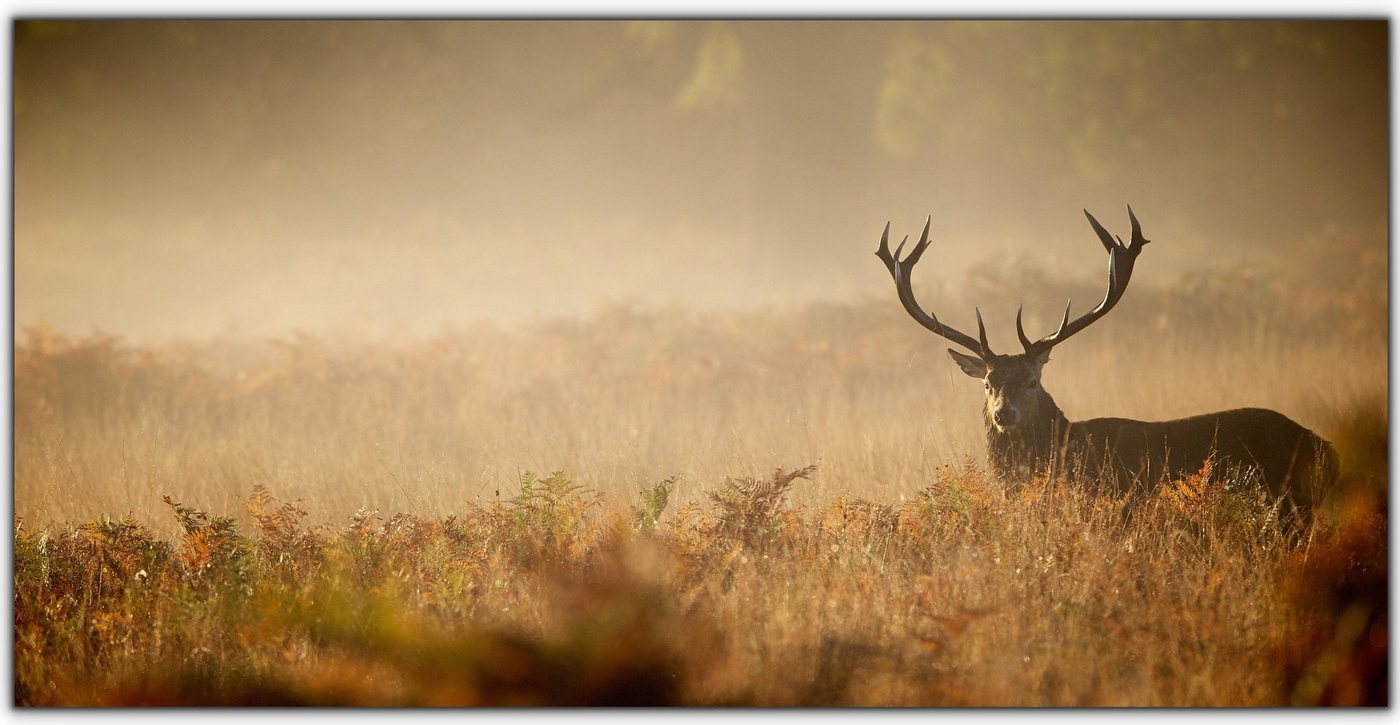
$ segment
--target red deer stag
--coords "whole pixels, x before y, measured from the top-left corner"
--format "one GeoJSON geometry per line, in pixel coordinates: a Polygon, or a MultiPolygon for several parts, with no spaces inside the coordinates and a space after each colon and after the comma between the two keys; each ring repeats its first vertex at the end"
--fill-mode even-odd
{"type": "Polygon", "coordinates": [[[984,416],[990,463],[999,477],[1010,479],[1048,471],[1081,471],[1100,479],[1110,479],[1123,491],[1201,469],[1213,455],[1217,470],[1250,468],[1261,476],[1273,496],[1284,497],[1305,511],[1336,475],[1336,454],[1327,442],[1284,415],[1268,409],[1242,408],[1157,423],[1105,417],[1071,423],[1041,384],[1041,373],[1053,348],[1108,314],[1127,288],[1136,258],[1148,241],[1129,206],[1132,236],[1128,245],[1110,235],[1086,209],[1085,214],[1109,254],[1108,291],[1096,308],[1071,321],[1069,304],[1057,331],[1034,342],[1025,337],[1019,308],[1015,325],[1024,353],[1000,355],[990,350],[979,309],[976,313],[979,334],[976,339],[945,324],[919,306],[912,291],[910,273],[929,245],[930,217],[915,248],[901,260],[904,243],[890,254],[887,222],[877,254],[889,270],[904,308],[917,322],[929,330],[970,350],[972,355],[949,348],[949,353],[966,374],[983,381],[985,396],[984,416]]]}

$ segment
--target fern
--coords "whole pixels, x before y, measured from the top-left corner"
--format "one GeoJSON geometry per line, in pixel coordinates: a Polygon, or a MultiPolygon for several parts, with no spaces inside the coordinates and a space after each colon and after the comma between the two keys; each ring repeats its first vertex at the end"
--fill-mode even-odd
{"type": "Polygon", "coordinates": [[[748,477],[736,479],[728,478],[720,489],[710,494],[719,511],[718,528],[723,535],[753,544],[772,532],[782,503],[788,491],[797,479],[808,479],[818,469],[814,464],[791,472],[785,472],[780,466],[766,481],[748,477]]]}
{"type": "Polygon", "coordinates": [[[630,506],[636,530],[649,531],[653,530],[667,505],[670,494],[680,476],[673,476],[640,491],[641,506],[630,506]]]}

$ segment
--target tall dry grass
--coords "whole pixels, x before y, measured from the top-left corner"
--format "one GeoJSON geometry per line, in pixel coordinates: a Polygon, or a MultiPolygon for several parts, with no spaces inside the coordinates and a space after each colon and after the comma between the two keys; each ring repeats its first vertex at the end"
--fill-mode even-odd
{"type": "MultiPolygon", "coordinates": [[[[983,474],[978,390],[891,300],[763,312],[708,314],[609,306],[590,317],[505,328],[482,325],[423,340],[292,339],[145,344],[31,328],[17,341],[15,363],[16,699],[19,704],[609,704],[1255,705],[1377,702],[1386,678],[1386,288],[1256,284],[1220,276],[1185,289],[1141,287],[1107,320],[1055,353],[1045,383],[1072,418],[1105,415],[1162,418],[1242,405],[1277,408],[1339,444],[1344,483],[1311,527],[1288,525],[1249,482],[1184,477],[1132,505],[1051,480],[1008,488],[983,474]]],[[[975,279],[972,297],[1062,283],[1021,277],[975,279]]],[[[942,312],[951,295],[937,289],[924,296],[942,312]]]]}
{"type": "MultiPolygon", "coordinates": [[[[284,339],[134,345],[112,336],[69,336],[41,328],[23,330],[15,351],[16,511],[37,526],[130,511],[147,520],[164,520],[159,497],[170,492],[214,510],[233,510],[253,484],[316,503],[313,515],[326,522],[365,508],[443,515],[494,497],[526,471],[564,470],[582,484],[613,495],[676,476],[678,497],[699,502],[726,475],[760,475],[784,464],[820,463],[821,481],[796,495],[798,501],[822,501],[848,491],[893,502],[928,484],[939,466],[983,459],[980,390],[947,359],[944,342],[915,325],[891,299],[853,305],[816,305],[786,311],[700,314],[686,311],[606,307],[587,319],[549,321],[509,328],[481,325],[419,340],[364,340],[300,334],[284,339]]],[[[1224,276],[1169,290],[1142,285],[1107,319],[1055,352],[1044,383],[1072,419],[1110,415],[1157,420],[1237,406],[1273,407],[1329,438],[1345,415],[1385,397],[1387,347],[1384,286],[1363,296],[1344,286],[1323,297],[1294,286],[1277,289],[1224,276]]],[[[1099,286],[1035,278],[1024,269],[1005,280],[978,278],[971,299],[1019,300],[1018,289],[1035,289],[1040,300],[1099,286]]],[[[1011,316],[987,312],[995,346],[1010,350],[1011,316]]],[[[932,290],[927,303],[954,321],[963,304],[932,290]]],[[[1041,304],[1042,320],[1028,314],[1029,329],[1049,329],[1056,306],[1041,304]]]]}
{"type": "MultiPolygon", "coordinates": [[[[443,519],[362,511],[333,526],[307,527],[303,504],[280,502],[260,486],[244,501],[252,526],[166,500],[181,534],[164,540],[134,520],[101,519],[55,532],[16,531],[16,703],[22,705],[1073,705],[1299,705],[1385,703],[1388,641],[1384,469],[1348,470],[1345,504],[1307,529],[1282,527],[1260,489],[1235,483],[1176,482],[1132,506],[1056,481],[1038,480],[1011,491],[976,471],[947,469],[900,506],[842,495],[822,506],[788,506],[787,496],[815,474],[812,468],[728,481],[714,491],[711,506],[667,510],[669,481],[643,490],[627,512],[561,475],[524,477],[512,495],[443,519]]],[[[1384,423],[1373,419],[1354,432],[1356,444],[1384,452],[1384,423]]]]}

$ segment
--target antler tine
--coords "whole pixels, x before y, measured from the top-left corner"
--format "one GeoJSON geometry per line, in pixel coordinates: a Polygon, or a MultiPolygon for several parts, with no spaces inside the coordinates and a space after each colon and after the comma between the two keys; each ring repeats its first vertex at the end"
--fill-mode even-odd
{"type": "Polygon", "coordinates": [[[876,254],[884,263],[895,283],[899,300],[910,316],[927,329],[974,352],[984,360],[989,359],[993,354],[987,344],[979,313],[978,319],[981,339],[977,340],[966,334],[941,323],[933,314],[925,312],[918,304],[913,293],[909,273],[930,244],[928,235],[931,227],[931,214],[918,242],[907,258],[900,259],[904,242],[891,254],[888,244],[890,224],[886,224],[876,254]]]}
{"type": "Polygon", "coordinates": [[[1140,224],[1133,211],[1130,204],[1127,207],[1131,225],[1131,246],[1140,247],[1152,241],[1143,237],[1140,224]]]}
{"type": "Polygon", "coordinates": [[[1016,316],[1016,329],[1019,340],[1025,350],[1029,351],[1033,344],[1026,336],[1022,324],[1022,319],[1023,303],[1018,308],[1016,316]]]}
{"type": "Polygon", "coordinates": [[[891,255],[888,245],[888,239],[890,228],[890,222],[887,222],[881,236],[880,243],[875,255],[880,258],[885,264],[898,285],[899,273],[899,268],[895,260],[895,257],[891,255]]]}
{"type": "Polygon", "coordinates": [[[975,307],[976,316],[978,327],[978,333],[979,353],[985,360],[991,358],[993,354],[990,350],[982,317],[980,314],[980,308],[975,307]]]}
{"type": "Polygon", "coordinates": [[[1120,242],[1116,242],[1112,236],[1096,219],[1093,215],[1089,213],[1086,208],[1084,213],[1106,250],[1112,253],[1115,248],[1121,246],[1120,242]]]}
{"type": "MultiPolygon", "coordinates": [[[[1024,350],[1027,353],[1031,353],[1037,350],[1038,343],[1032,342],[1026,337],[1023,329],[1021,317],[1022,309],[1018,305],[1017,320],[1017,333],[1024,350]]],[[[1061,323],[1058,325],[1056,333],[1054,333],[1049,337],[1055,337],[1062,333],[1069,324],[1069,316],[1073,299],[1067,300],[1061,323]]]]}
{"type": "MultiPolygon", "coordinates": [[[[1122,243],[1121,239],[1115,240],[1089,212],[1084,211],[1086,217],[1109,254],[1108,288],[1102,301],[1092,310],[1071,322],[1069,318],[1070,306],[1068,302],[1061,324],[1055,332],[1033,343],[1028,343],[1023,334],[1021,340],[1027,354],[1047,351],[1090,325],[1108,313],[1123,295],[1130,280],[1133,267],[1137,256],[1148,241],[1142,235],[1140,225],[1129,205],[1129,215],[1132,226],[1132,237],[1129,244],[1122,243]]],[[[1018,312],[1018,334],[1020,334],[1020,321],[1018,312]]]]}
{"type": "Polygon", "coordinates": [[[920,259],[922,255],[929,245],[929,235],[931,224],[931,214],[926,219],[926,224],[916,245],[907,258],[902,263],[910,268],[920,259]]]}

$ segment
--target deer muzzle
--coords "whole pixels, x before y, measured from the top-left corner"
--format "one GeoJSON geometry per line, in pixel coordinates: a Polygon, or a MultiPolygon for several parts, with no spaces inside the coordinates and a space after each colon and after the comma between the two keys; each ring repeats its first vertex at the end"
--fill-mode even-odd
{"type": "Polygon", "coordinates": [[[1004,432],[1015,427],[1021,423],[1021,416],[1019,410],[1012,406],[1001,406],[996,409],[993,414],[993,422],[998,429],[1004,432]]]}

